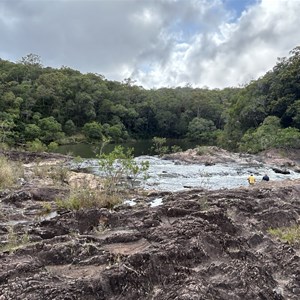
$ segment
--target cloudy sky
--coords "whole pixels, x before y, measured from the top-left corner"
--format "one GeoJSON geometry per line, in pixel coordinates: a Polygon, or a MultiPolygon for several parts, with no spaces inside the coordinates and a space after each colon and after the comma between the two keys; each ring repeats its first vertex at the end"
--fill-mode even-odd
{"type": "Polygon", "coordinates": [[[150,88],[183,86],[189,83],[193,87],[202,87],[219,88],[242,85],[263,75],[275,65],[278,57],[288,56],[290,50],[300,44],[300,0],[0,0],[0,58],[16,62],[29,53],[39,54],[44,66],[58,67],[67,66],[85,72],[100,73],[108,79],[121,81],[129,77],[146,88],[150,88]]]}

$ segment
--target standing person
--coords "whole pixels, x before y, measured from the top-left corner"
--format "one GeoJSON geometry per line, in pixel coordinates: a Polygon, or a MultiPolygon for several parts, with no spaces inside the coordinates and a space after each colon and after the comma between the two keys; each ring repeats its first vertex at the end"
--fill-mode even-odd
{"type": "Polygon", "coordinates": [[[254,185],[256,180],[253,174],[252,174],[247,178],[249,179],[247,179],[250,185],[254,185]]]}
{"type": "Polygon", "coordinates": [[[269,176],[266,174],[265,174],[262,179],[264,181],[269,181],[269,176]]]}

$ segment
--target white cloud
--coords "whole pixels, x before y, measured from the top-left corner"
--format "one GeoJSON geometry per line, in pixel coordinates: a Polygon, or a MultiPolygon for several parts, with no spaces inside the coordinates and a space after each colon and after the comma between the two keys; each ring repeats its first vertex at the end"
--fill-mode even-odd
{"type": "Polygon", "coordinates": [[[298,14],[300,10],[300,0],[247,0],[248,6],[238,18],[234,17],[234,12],[227,9],[225,0],[72,0],[0,0],[0,36],[1,40],[0,53],[4,59],[17,60],[29,53],[35,53],[40,55],[44,64],[58,67],[65,65],[86,72],[97,72],[112,80],[122,80],[130,76],[145,87],[176,86],[190,83],[194,86],[222,87],[243,84],[262,75],[275,65],[277,57],[286,56],[291,49],[300,44],[300,36],[298,32],[300,21],[298,14]]]}
{"type": "MultiPolygon", "coordinates": [[[[166,67],[168,74],[173,74],[166,78],[165,74],[160,75],[161,79],[156,78],[156,83],[160,82],[164,85],[184,85],[186,80],[194,86],[224,87],[229,86],[236,86],[246,83],[263,75],[274,66],[278,57],[283,56],[287,56],[289,51],[297,45],[300,41],[298,30],[300,23],[298,16],[300,9],[300,1],[276,0],[264,0],[254,5],[249,7],[248,10],[243,12],[242,16],[233,23],[228,23],[228,19],[219,20],[219,30],[214,32],[204,32],[196,33],[186,48],[185,55],[177,53],[177,48],[173,47],[173,53],[166,67]]],[[[151,73],[150,76],[145,76],[141,77],[141,82],[145,84],[151,77],[151,73]]],[[[159,72],[153,72],[154,76],[159,76],[159,72]]]]}

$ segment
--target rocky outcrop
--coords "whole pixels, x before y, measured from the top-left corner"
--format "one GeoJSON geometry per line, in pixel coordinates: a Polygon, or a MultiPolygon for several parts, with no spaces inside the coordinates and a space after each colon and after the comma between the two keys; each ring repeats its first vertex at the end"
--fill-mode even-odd
{"type": "Polygon", "coordinates": [[[275,167],[273,167],[272,170],[276,173],[284,174],[285,175],[290,174],[290,171],[286,169],[282,169],[275,167]]]}
{"type": "Polygon", "coordinates": [[[15,150],[3,151],[5,150],[0,150],[0,155],[3,155],[13,161],[20,161],[24,163],[29,163],[37,161],[50,162],[55,162],[59,161],[64,162],[72,159],[72,157],[71,156],[63,155],[58,153],[38,152],[21,151],[15,150]]]}
{"type": "Polygon", "coordinates": [[[191,149],[181,152],[166,155],[162,158],[170,160],[175,160],[177,164],[185,163],[192,164],[204,164],[205,166],[209,166],[221,163],[236,163],[242,165],[252,165],[252,166],[264,164],[270,166],[274,172],[282,174],[290,174],[290,169],[300,174],[300,149],[294,149],[285,150],[281,149],[273,149],[267,150],[255,155],[244,153],[234,153],[215,146],[208,146],[206,147],[191,149]]]}
{"type": "Polygon", "coordinates": [[[240,154],[230,152],[215,146],[210,147],[203,147],[203,150],[195,148],[196,149],[189,149],[185,151],[171,154],[164,155],[163,158],[166,159],[176,160],[187,163],[202,163],[206,165],[212,165],[217,163],[236,162],[242,162],[240,161],[246,162],[247,158],[251,156],[245,155],[241,158],[240,154]]]}
{"type": "MultiPolygon", "coordinates": [[[[282,299],[295,300],[300,298],[300,249],[298,244],[289,244],[270,235],[267,229],[299,225],[300,207],[300,181],[289,181],[280,183],[276,186],[268,184],[230,190],[207,191],[202,189],[154,196],[163,197],[162,205],[151,208],[145,198],[144,205],[134,206],[121,205],[114,210],[102,209],[81,210],[77,212],[65,211],[51,218],[39,220],[30,219],[29,223],[17,223],[14,228],[15,235],[21,237],[26,233],[30,240],[21,242],[15,247],[2,248],[0,256],[0,300],[21,299],[35,300],[46,299],[133,299],[201,299],[205,300],[232,299],[282,299]]],[[[8,227],[3,224],[0,239],[3,245],[9,246],[10,239],[8,227]]],[[[4,209],[10,209],[16,205],[12,203],[5,203],[4,209]]]]}

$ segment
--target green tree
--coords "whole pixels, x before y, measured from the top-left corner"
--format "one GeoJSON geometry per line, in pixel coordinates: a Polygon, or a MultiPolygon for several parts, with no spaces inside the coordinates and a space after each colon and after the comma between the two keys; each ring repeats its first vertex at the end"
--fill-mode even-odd
{"type": "Polygon", "coordinates": [[[213,135],[216,130],[216,128],[213,122],[213,121],[205,119],[206,118],[201,118],[195,117],[189,124],[188,129],[188,133],[187,135],[189,139],[203,143],[207,143],[211,142],[214,137],[214,135],[213,135]]]}
{"type": "Polygon", "coordinates": [[[25,135],[26,140],[33,140],[37,138],[40,138],[42,134],[42,131],[38,125],[34,124],[27,124],[25,127],[24,135],[25,135]]]}
{"type": "Polygon", "coordinates": [[[0,143],[6,143],[10,144],[12,139],[14,135],[13,130],[15,126],[14,122],[11,120],[7,119],[1,120],[0,118],[0,143]]]}
{"type": "Polygon", "coordinates": [[[273,148],[300,148],[300,131],[296,128],[281,128],[280,121],[279,117],[273,116],[268,116],[265,120],[256,130],[252,129],[246,132],[241,141],[239,145],[239,150],[246,152],[255,153],[266,149],[273,148]]]}
{"type": "Polygon", "coordinates": [[[88,139],[93,140],[98,140],[98,141],[102,140],[103,134],[103,129],[101,124],[97,122],[93,121],[94,122],[87,123],[84,125],[83,130],[84,134],[88,139]]]}
{"type": "Polygon", "coordinates": [[[41,58],[40,56],[36,54],[31,53],[21,58],[20,63],[24,65],[26,65],[42,67],[41,58]]]}
{"type": "Polygon", "coordinates": [[[64,137],[64,133],[62,131],[62,127],[60,123],[56,121],[54,117],[51,116],[46,118],[40,119],[38,124],[41,130],[42,134],[41,139],[42,141],[47,143],[61,139],[64,137]]]}
{"type": "Polygon", "coordinates": [[[65,123],[64,128],[64,132],[69,136],[73,135],[74,133],[75,135],[76,130],[76,126],[72,120],[67,120],[65,123]]]}

